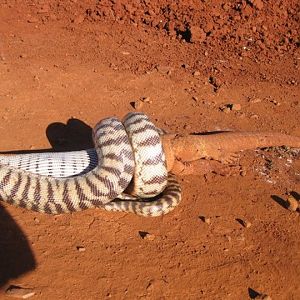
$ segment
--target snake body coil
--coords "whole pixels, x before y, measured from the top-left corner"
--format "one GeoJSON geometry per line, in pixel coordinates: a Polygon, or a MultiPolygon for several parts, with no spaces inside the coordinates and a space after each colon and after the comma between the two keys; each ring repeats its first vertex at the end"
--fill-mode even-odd
{"type": "Polygon", "coordinates": [[[109,118],[99,122],[95,127],[93,133],[95,149],[79,151],[58,153],[39,153],[12,155],[0,155],[0,195],[2,199],[12,204],[45,213],[55,214],[82,210],[87,208],[98,207],[111,211],[126,211],[145,216],[156,216],[164,214],[175,208],[181,199],[181,188],[172,174],[167,175],[166,163],[160,139],[159,131],[143,113],[129,113],[124,120],[125,130],[121,122],[114,118],[109,118]],[[127,188],[131,195],[121,193],[127,188]],[[158,195],[156,199],[145,199],[158,195]],[[130,181],[133,177],[132,184],[128,187],[130,181]]]}

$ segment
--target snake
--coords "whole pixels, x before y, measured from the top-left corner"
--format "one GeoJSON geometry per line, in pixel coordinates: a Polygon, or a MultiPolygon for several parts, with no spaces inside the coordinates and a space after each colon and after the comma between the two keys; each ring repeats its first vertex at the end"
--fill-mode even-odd
{"type": "Polygon", "coordinates": [[[167,174],[165,158],[160,138],[161,132],[148,118],[144,113],[128,113],[122,123],[115,118],[108,118],[97,123],[93,130],[93,137],[95,148],[86,150],[55,153],[51,152],[7,155],[0,155],[0,197],[8,203],[36,211],[51,214],[58,214],[83,210],[96,207],[110,211],[117,211],[130,212],[143,216],[159,216],[167,213],[174,209],[181,200],[181,187],[173,174],[167,174]]]}

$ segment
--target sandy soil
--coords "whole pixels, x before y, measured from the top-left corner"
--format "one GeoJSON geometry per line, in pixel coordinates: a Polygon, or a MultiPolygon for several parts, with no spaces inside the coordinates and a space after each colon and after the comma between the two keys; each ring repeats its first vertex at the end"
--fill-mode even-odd
{"type": "MultiPolygon", "coordinates": [[[[91,146],[91,127],[102,118],[114,115],[121,117],[133,109],[132,102],[136,102],[138,110],[144,111],[162,128],[170,132],[186,133],[222,130],[257,131],[273,131],[299,135],[300,97],[299,80],[300,51],[299,29],[299,1],[203,1],[136,1],[17,0],[0,2],[0,118],[1,151],[50,149],[59,150],[85,149],[91,146]],[[237,104],[236,110],[222,109],[229,104],[237,104]],[[140,100],[149,97],[145,103],[140,100]]],[[[262,292],[275,299],[300,299],[300,247],[299,212],[288,211],[284,204],[289,192],[300,192],[300,160],[297,151],[271,149],[241,153],[240,163],[244,170],[241,175],[225,177],[213,174],[179,178],[183,188],[183,201],[175,211],[163,217],[149,219],[127,214],[92,210],[59,216],[48,216],[9,206],[1,201],[0,218],[0,299],[9,299],[5,291],[9,285],[34,289],[33,299],[252,299],[262,292]],[[210,224],[203,222],[203,217],[210,218],[210,224]],[[243,226],[242,221],[247,221],[250,226],[243,226]]]]}

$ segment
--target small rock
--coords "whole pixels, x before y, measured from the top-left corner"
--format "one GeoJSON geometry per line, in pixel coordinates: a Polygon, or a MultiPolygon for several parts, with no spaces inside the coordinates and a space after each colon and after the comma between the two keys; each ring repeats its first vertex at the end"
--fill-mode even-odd
{"type": "Polygon", "coordinates": [[[136,110],[139,110],[143,107],[144,103],[140,100],[136,101],[134,101],[130,102],[131,106],[136,110]]]}
{"type": "Polygon", "coordinates": [[[80,16],[76,16],[73,20],[73,23],[77,25],[78,25],[84,22],[85,18],[84,15],[78,15],[80,16]]]}
{"type": "Polygon", "coordinates": [[[194,71],[193,74],[193,76],[200,76],[201,73],[198,71],[194,71]]]}
{"type": "Polygon", "coordinates": [[[299,206],[299,202],[291,195],[289,195],[287,200],[288,208],[291,211],[297,211],[297,210],[299,206]]]}
{"type": "Polygon", "coordinates": [[[249,117],[252,119],[259,119],[259,116],[255,114],[253,114],[249,117]]]}
{"type": "Polygon", "coordinates": [[[143,231],[139,231],[139,233],[140,237],[144,240],[148,240],[153,241],[155,239],[155,235],[151,234],[148,232],[143,231]]]}
{"type": "Polygon", "coordinates": [[[199,100],[198,97],[194,96],[191,98],[196,102],[200,101],[199,100]]]}
{"type": "Polygon", "coordinates": [[[86,251],[86,248],[82,246],[77,246],[76,248],[78,252],[82,252],[86,251]]]}
{"type": "Polygon", "coordinates": [[[203,29],[198,26],[190,26],[189,30],[191,35],[190,41],[193,43],[196,42],[203,42],[206,38],[206,34],[203,29]]]}
{"type": "Polygon", "coordinates": [[[211,224],[211,218],[203,216],[198,217],[205,223],[209,225],[211,224]]]}
{"type": "Polygon", "coordinates": [[[277,100],[273,99],[271,99],[270,102],[277,106],[281,105],[280,104],[277,100]]]}
{"type": "Polygon", "coordinates": [[[141,98],[141,101],[145,103],[152,103],[152,100],[151,102],[150,97],[145,97],[141,98]]]}
{"type": "Polygon", "coordinates": [[[251,222],[250,222],[246,220],[241,219],[237,219],[237,220],[242,226],[246,228],[250,228],[252,226],[251,222]]]}
{"type": "Polygon", "coordinates": [[[241,108],[241,104],[231,104],[231,110],[234,111],[240,111],[242,107],[241,108]]]}
{"type": "Polygon", "coordinates": [[[253,6],[259,10],[263,9],[263,7],[264,5],[262,0],[253,0],[249,1],[251,2],[253,6]]]}
{"type": "Polygon", "coordinates": [[[182,67],[186,69],[189,69],[191,67],[189,65],[184,63],[183,65],[182,63],[182,67]]]}
{"type": "Polygon", "coordinates": [[[228,107],[226,107],[222,109],[223,112],[228,114],[229,112],[230,114],[231,109],[228,107]]]}
{"type": "Polygon", "coordinates": [[[7,296],[8,296],[21,299],[27,299],[35,295],[35,291],[34,293],[33,289],[25,288],[21,288],[23,287],[17,286],[12,285],[8,287],[5,292],[7,296]]]}

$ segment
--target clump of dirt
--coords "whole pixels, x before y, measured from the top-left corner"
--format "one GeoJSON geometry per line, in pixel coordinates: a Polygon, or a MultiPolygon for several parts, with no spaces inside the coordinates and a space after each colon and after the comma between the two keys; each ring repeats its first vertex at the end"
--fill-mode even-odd
{"type": "Polygon", "coordinates": [[[300,21],[299,9],[300,5],[298,1],[286,1],[274,2],[257,0],[229,1],[200,1],[196,0],[190,1],[146,1],[112,1],[106,0],[86,9],[86,15],[89,21],[101,21],[106,20],[136,25],[137,26],[154,28],[164,33],[192,43],[203,43],[209,47],[220,47],[224,54],[233,53],[243,56],[251,56],[259,50],[262,55],[271,50],[273,55],[278,56],[286,52],[293,53],[300,45],[298,30],[300,21]]]}

